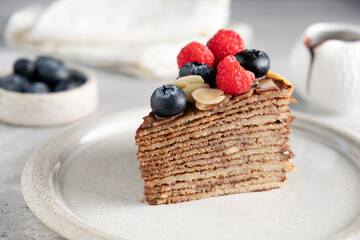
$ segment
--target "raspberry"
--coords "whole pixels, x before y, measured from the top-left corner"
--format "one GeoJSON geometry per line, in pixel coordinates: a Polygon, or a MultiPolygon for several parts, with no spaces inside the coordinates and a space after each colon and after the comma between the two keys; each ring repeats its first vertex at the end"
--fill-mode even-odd
{"type": "Polygon", "coordinates": [[[234,55],[241,51],[243,51],[245,48],[243,39],[241,38],[239,34],[231,30],[227,30],[221,29],[208,41],[206,45],[210,49],[214,56],[215,57],[214,66],[217,66],[221,60],[225,57],[229,55],[234,55]]]}
{"type": "Polygon", "coordinates": [[[177,62],[179,69],[184,65],[189,62],[194,62],[203,63],[207,65],[212,66],[213,65],[214,57],[212,52],[204,45],[198,42],[194,41],[188,44],[183,48],[180,51],[177,57],[177,62]]]}
{"type": "Polygon", "coordinates": [[[217,70],[216,82],[218,87],[223,91],[232,95],[236,95],[241,93],[248,89],[251,85],[255,78],[254,73],[246,70],[239,64],[234,56],[231,55],[224,58],[219,64],[217,70]]]}

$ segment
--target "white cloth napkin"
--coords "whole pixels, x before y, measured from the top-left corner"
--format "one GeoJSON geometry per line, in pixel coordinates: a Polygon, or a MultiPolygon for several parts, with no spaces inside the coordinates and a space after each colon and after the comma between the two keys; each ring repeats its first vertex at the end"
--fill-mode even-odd
{"type": "Polygon", "coordinates": [[[178,71],[176,63],[176,57],[180,49],[189,42],[194,40],[204,43],[220,28],[228,27],[235,28],[246,42],[250,41],[252,30],[248,25],[238,24],[229,27],[230,7],[230,0],[104,0],[100,1],[94,0],[60,0],[45,8],[27,8],[14,13],[6,26],[5,37],[7,44],[84,63],[97,66],[120,70],[151,78],[163,78],[176,75],[178,71]]]}

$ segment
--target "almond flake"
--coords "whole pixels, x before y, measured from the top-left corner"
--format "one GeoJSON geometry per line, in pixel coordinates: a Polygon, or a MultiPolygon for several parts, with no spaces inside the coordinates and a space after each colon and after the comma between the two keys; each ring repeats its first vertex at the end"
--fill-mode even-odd
{"type": "Polygon", "coordinates": [[[215,104],[219,103],[224,100],[225,96],[223,91],[219,89],[211,89],[205,88],[207,89],[198,89],[193,92],[192,93],[193,98],[198,102],[204,104],[215,104]]]}
{"type": "Polygon", "coordinates": [[[218,106],[218,104],[209,104],[211,105],[207,104],[203,104],[198,102],[195,103],[196,108],[198,108],[200,110],[207,111],[205,110],[210,110],[218,106]]]}
{"type": "Polygon", "coordinates": [[[263,79],[265,80],[261,80],[255,90],[258,92],[260,91],[264,91],[277,89],[277,85],[272,81],[274,80],[268,79],[263,79]]]}
{"type": "Polygon", "coordinates": [[[192,95],[192,92],[198,89],[206,88],[210,88],[211,87],[207,84],[203,83],[193,83],[188,85],[183,89],[186,95],[187,99],[187,101],[191,102],[195,102],[195,100],[192,95]]]}
{"type": "Polygon", "coordinates": [[[177,79],[173,84],[181,88],[185,88],[187,85],[195,83],[204,83],[204,81],[202,77],[198,75],[191,75],[183,77],[177,79]]]}

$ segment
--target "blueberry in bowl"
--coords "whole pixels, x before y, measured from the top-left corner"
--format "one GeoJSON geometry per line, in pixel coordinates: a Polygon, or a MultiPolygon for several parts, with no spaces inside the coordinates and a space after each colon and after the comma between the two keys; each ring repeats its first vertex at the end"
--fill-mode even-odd
{"type": "Polygon", "coordinates": [[[64,65],[64,62],[58,59],[54,58],[50,56],[39,56],[35,59],[34,63],[34,67],[36,67],[46,62],[52,62],[60,65],[64,65]]]}
{"type": "Polygon", "coordinates": [[[80,66],[67,64],[60,60],[46,56],[41,56],[33,60],[26,58],[22,58],[15,61],[11,70],[0,73],[0,121],[15,125],[28,126],[48,126],[62,124],[70,122],[86,117],[95,111],[98,102],[97,83],[94,73],[89,69],[80,66]]]}
{"type": "Polygon", "coordinates": [[[34,82],[30,84],[26,92],[26,93],[39,94],[45,94],[50,92],[50,88],[45,83],[41,82],[34,82]]]}
{"type": "Polygon", "coordinates": [[[16,60],[13,67],[14,73],[15,74],[20,75],[30,80],[32,77],[34,70],[35,67],[34,62],[33,62],[30,60],[25,58],[21,58],[17,60],[16,60]]]}
{"type": "Polygon", "coordinates": [[[57,83],[54,89],[54,92],[59,92],[74,89],[80,86],[86,82],[86,77],[83,73],[79,71],[74,69],[70,69],[69,72],[69,78],[65,81],[61,81],[57,83]]]}
{"type": "Polygon", "coordinates": [[[8,91],[17,92],[26,92],[30,84],[27,78],[17,74],[10,74],[3,76],[0,80],[0,88],[1,88],[8,91]]]}
{"type": "Polygon", "coordinates": [[[0,88],[4,90],[21,93],[41,94],[72,90],[86,83],[87,79],[86,75],[82,72],[78,70],[70,68],[61,60],[48,56],[39,56],[33,61],[27,58],[20,58],[15,61],[13,65],[13,73],[1,77],[0,84],[0,88]]]}
{"type": "Polygon", "coordinates": [[[69,81],[70,72],[68,68],[64,65],[63,64],[59,64],[53,61],[45,61],[41,64],[37,65],[35,69],[33,78],[37,81],[39,81],[45,83],[50,86],[53,87],[60,83],[60,82],[69,81]]]}

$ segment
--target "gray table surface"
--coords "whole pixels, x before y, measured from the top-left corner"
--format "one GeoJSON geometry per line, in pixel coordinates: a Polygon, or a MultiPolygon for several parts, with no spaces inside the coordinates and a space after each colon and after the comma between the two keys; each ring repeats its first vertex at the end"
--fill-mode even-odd
{"type": "MultiPolygon", "coordinates": [[[[360,23],[360,1],[327,1],[323,0],[311,1],[249,1],[232,1],[232,21],[240,21],[250,24],[254,29],[255,38],[249,47],[262,49],[268,53],[272,61],[272,70],[288,76],[288,59],[291,48],[306,27],[312,23],[322,21],[360,23]]],[[[46,239],[64,239],[48,228],[34,216],[25,203],[21,193],[20,179],[23,167],[28,158],[37,146],[61,130],[65,126],[46,128],[31,128],[11,126],[0,123],[0,239],[46,239]]],[[[94,69],[99,81],[100,106],[94,117],[106,115],[125,110],[149,105],[149,97],[152,91],[158,86],[160,82],[152,82],[98,69],[94,69]]],[[[52,1],[39,0],[33,1],[0,0],[0,35],[1,39],[6,22],[11,13],[16,10],[32,4],[45,5],[52,1]]],[[[314,114],[319,118],[328,123],[351,131],[360,134],[359,116],[354,115],[340,116],[331,116],[314,114]]],[[[8,49],[0,39],[0,70],[8,68],[14,59],[22,51],[8,49]]],[[[297,110],[308,112],[306,105],[301,102],[291,107],[297,110]]]]}

